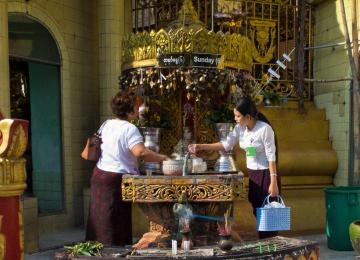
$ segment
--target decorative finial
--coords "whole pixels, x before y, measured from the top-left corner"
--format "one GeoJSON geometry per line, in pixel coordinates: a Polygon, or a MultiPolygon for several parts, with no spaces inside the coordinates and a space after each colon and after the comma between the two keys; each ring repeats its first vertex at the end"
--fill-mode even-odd
{"type": "Polygon", "coordinates": [[[178,12],[178,15],[176,20],[171,23],[170,24],[167,31],[178,28],[182,27],[189,26],[192,28],[197,29],[204,28],[204,24],[200,21],[197,13],[195,9],[191,0],[184,0],[181,8],[178,12]]]}
{"type": "Polygon", "coordinates": [[[183,4],[178,14],[178,17],[185,16],[186,18],[186,20],[199,20],[197,13],[194,8],[193,4],[191,0],[184,0],[183,4]]]}

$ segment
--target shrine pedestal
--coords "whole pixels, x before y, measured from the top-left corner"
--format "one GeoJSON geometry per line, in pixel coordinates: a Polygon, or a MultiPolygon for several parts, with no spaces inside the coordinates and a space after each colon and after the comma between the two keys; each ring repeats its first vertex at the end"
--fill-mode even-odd
{"type": "Polygon", "coordinates": [[[212,175],[167,176],[144,176],[124,175],[122,185],[122,195],[124,201],[131,201],[136,203],[150,221],[150,226],[149,231],[138,244],[139,247],[145,247],[154,242],[157,246],[166,247],[172,234],[179,232],[173,229],[176,227],[176,221],[173,210],[173,205],[178,202],[182,194],[186,194],[188,203],[192,206],[194,218],[190,227],[193,241],[195,242],[199,241],[199,245],[204,243],[203,235],[207,235],[209,243],[216,240],[218,236],[217,231],[217,223],[216,219],[221,222],[225,212],[232,207],[233,202],[240,199],[242,191],[243,176],[238,174],[223,174],[220,173],[212,175]]]}

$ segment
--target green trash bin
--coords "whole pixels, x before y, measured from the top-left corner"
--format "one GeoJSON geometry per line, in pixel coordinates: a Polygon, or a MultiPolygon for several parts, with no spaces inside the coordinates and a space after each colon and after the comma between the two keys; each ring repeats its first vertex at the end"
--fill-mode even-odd
{"type": "Polygon", "coordinates": [[[342,187],[331,187],[325,189],[326,217],[326,226],[327,244],[328,248],[341,251],[349,251],[353,250],[350,240],[349,235],[349,225],[355,220],[360,218],[360,187],[342,187]]]}

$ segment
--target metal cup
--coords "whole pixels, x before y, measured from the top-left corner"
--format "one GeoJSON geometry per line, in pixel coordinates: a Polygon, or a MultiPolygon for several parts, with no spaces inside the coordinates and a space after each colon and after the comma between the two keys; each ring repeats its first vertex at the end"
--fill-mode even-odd
{"type": "Polygon", "coordinates": [[[146,176],[152,176],[152,171],[148,169],[146,169],[145,172],[146,172],[146,176]]]}

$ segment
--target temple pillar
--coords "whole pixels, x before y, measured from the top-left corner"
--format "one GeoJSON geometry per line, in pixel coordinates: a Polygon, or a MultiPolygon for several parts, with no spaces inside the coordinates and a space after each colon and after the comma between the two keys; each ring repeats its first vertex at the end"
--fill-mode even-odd
{"type": "Polygon", "coordinates": [[[24,249],[23,220],[22,207],[20,197],[26,187],[26,170],[25,166],[26,160],[21,157],[26,150],[28,138],[28,121],[16,119],[4,119],[0,121],[0,260],[20,260],[24,259],[24,249]]]}
{"type": "Polygon", "coordinates": [[[9,59],[8,36],[8,5],[7,0],[0,0],[0,94],[1,92],[0,99],[0,110],[5,117],[10,117],[10,99],[9,76],[9,59]]]}
{"type": "Polygon", "coordinates": [[[107,118],[112,114],[109,105],[111,97],[119,90],[118,78],[121,66],[121,43],[125,32],[125,28],[129,27],[129,15],[131,16],[131,1],[105,0],[101,1],[98,1],[99,15],[98,21],[99,25],[99,62],[100,94],[100,119],[101,121],[107,118]],[[130,5],[130,15],[124,10],[129,8],[129,3],[130,5]]]}

